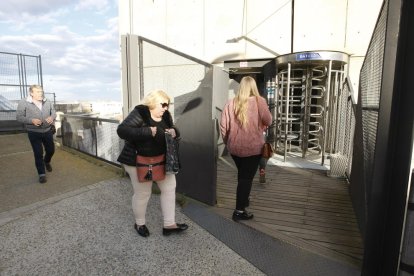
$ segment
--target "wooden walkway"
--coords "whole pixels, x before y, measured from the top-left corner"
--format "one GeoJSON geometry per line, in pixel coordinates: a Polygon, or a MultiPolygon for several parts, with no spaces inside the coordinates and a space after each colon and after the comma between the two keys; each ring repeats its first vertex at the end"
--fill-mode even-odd
{"type": "MultiPolygon", "coordinates": [[[[359,267],[361,266],[363,253],[363,245],[348,191],[348,185],[345,180],[326,177],[326,171],[284,167],[268,165],[266,169],[267,184],[259,184],[258,173],[253,183],[249,211],[254,212],[254,220],[242,222],[257,230],[276,238],[321,255],[359,267]]],[[[226,157],[227,163],[220,159],[218,163],[217,180],[217,205],[212,208],[215,212],[230,219],[235,206],[236,183],[237,175],[236,169],[225,163],[234,164],[231,159],[226,157]]]]}

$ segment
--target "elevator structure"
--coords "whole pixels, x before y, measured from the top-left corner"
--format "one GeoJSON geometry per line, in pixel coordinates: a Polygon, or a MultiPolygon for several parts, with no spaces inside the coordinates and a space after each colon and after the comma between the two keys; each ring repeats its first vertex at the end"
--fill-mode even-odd
{"type": "Polygon", "coordinates": [[[316,154],[321,155],[321,165],[323,165],[327,154],[335,153],[335,145],[339,138],[337,134],[340,127],[339,99],[342,95],[342,91],[347,73],[347,66],[349,62],[349,55],[343,52],[329,51],[311,51],[307,52],[301,52],[278,56],[275,60],[277,73],[275,79],[267,82],[266,87],[269,106],[273,112],[274,122],[268,134],[274,142],[276,151],[284,156],[285,162],[288,152],[296,152],[304,158],[310,155],[316,154]]]}

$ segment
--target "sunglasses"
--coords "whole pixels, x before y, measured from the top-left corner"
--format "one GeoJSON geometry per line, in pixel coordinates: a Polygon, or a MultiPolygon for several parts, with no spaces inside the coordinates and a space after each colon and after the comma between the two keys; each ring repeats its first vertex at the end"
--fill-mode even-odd
{"type": "Polygon", "coordinates": [[[168,108],[169,107],[169,103],[160,103],[162,107],[162,108],[166,108],[167,107],[168,108]]]}

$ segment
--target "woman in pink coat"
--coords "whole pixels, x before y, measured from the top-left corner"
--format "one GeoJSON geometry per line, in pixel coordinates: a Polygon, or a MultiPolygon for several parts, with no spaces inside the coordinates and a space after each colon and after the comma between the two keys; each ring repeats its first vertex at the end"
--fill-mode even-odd
{"type": "Polygon", "coordinates": [[[222,115],[220,125],[221,134],[224,142],[234,161],[238,170],[238,181],[236,199],[236,206],[232,217],[234,221],[252,219],[254,215],[245,209],[249,204],[249,198],[253,179],[258,168],[261,157],[261,153],[264,142],[263,130],[271,124],[272,117],[265,99],[260,96],[258,90],[255,80],[250,75],[242,78],[237,96],[226,103],[222,115]]]}

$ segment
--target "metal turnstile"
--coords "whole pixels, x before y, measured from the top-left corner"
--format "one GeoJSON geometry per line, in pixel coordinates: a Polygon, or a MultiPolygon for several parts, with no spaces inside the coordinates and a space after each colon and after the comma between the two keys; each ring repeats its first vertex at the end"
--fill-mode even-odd
{"type": "Polygon", "coordinates": [[[273,114],[275,123],[274,132],[276,150],[284,155],[285,162],[288,151],[301,152],[302,158],[306,158],[307,155],[314,154],[322,155],[322,164],[323,166],[326,153],[335,153],[335,136],[337,125],[338,96],[340,95],[346,75],[345,67],[350,56],[342,52],[322,51],[304,52],[283,55],[276,58],[276,68],[277,72],[275,84],[274,110],[273,114]]]}

